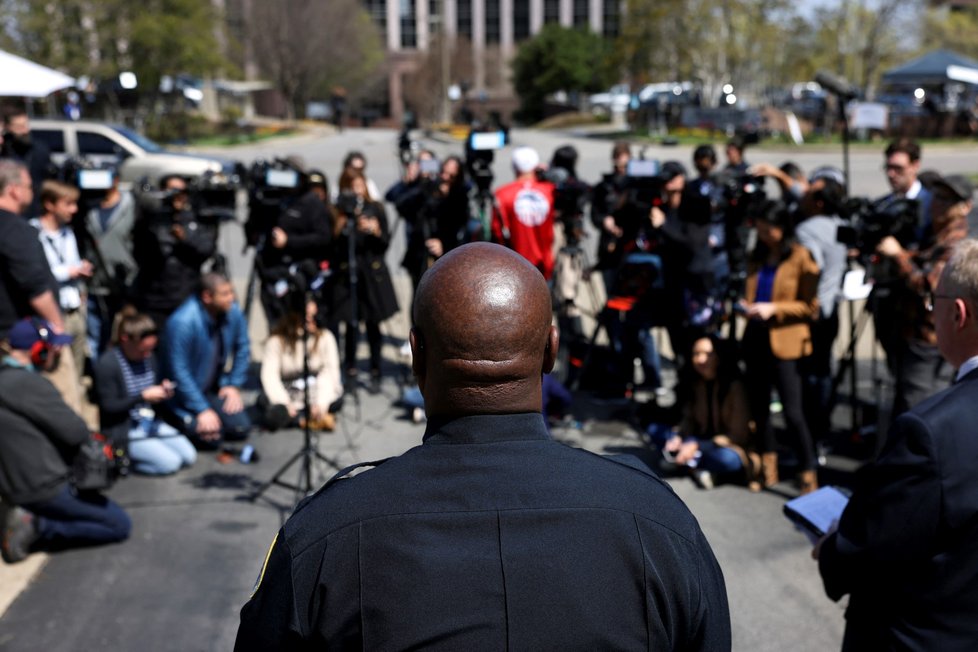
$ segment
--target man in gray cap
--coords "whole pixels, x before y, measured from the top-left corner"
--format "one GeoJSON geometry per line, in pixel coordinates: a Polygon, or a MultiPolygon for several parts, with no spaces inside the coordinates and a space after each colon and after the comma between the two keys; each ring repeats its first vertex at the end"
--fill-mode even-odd
{"type": "Polygon", "coordinates": [[[931,299],[941,273],[954,245],[968,235],[968,216],[972,207],[973,186],[964,176],[952,175],[934,180],[931,185],[930,232],[917,248],[904,249],[894,236],[883,238],[877,249],[878,253],[894,262],[900,280],[893,289],[900,338],[897,342],[895,353],[896,384],[892,416],[896,417],[936,391],[941,359],[937,346],[932,312],[931,299]]]}

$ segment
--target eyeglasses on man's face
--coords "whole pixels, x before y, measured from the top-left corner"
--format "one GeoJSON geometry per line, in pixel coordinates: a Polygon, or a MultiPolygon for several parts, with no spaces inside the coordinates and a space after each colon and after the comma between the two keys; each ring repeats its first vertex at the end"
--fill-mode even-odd
{"type": "Polygon", "coordinates": [[[924,307],[929,312],[933,312],[935,305],[937,299],[955,299],[956,297],[952,295],[936,293],[937,292],[929,291],[924,295],[924,307]]]}

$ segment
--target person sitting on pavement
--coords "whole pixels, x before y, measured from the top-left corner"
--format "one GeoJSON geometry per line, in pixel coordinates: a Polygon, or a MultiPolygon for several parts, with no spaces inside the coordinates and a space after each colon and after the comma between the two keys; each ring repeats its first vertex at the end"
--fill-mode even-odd
{"type": "Polygon", "coordinates": [[[292,425],[301,425],[300,419],[305,419],[305,386],[308,385],[312,428],[331,431],[335,425],[335,413],[343,393],[338,349],[335,337],[328,329],[321,329],[317,320],[318,306],[313,300],[306,304],[306,349],[308,360],[308,376],[304,375],[302,328],[299,312],[293,311],[286,314],[273,329],[264,347],[260,375],[264,396],[260,401],[266,404],[264,412],[265,425],[272,430],[292,425]]]}
{"type": "Polygon", "coordinates": [[[65,403],[54,386],[39,373],[44,367],[56,364],[61,348],[70,343],[70,336],[55,333],[49,323],[36,317],[14,323],[0,346],[0,433],[0,524],[3,528],[0,549],[3,559],[10,564],[21,561],[34,551],[122,541],[130,535],[131,521],[121,507],[98,492],[76,491],[70,481],[70,465],[77,449],[91,436],[85,422],[65,403]]]}
{"type": "Polygon", "coordinates": [[[159,380],[153,354],[158,342],[158,330],[150,317],[139,313],[130,306],[121,311],[114,345],[99,358],[95,368],[95,388],[103,433],[119,447],[126,447],[134,472],[152,475],[167,475],[192,465],[196,459],[196,451],[187,437],[165,422],[156,414],[154,406],[174,396],[174,384],[168,379],[159,380]]]}
{"type": "Polygon", "coordinates": [[[747,485],[753,492],[760,489],[758,478],[761,466],[760,456],[750,448],[751,422],[747,390],[737,365],[737,355],[730,342],[721,340],[715,334],[696,338],[692,346],[691,361],[677,389],[681,411],[681,423],[674,429],[667,429],[658,424],[649,427],[649,433],[668,461],[688,469],[697,485],[710,490],[718,476],[729,477],[746,474],[747,485]]]}
{"type": "Polygon", "coordinates": [[[360,649],[638,649],[677,650],[728,650],[731,644],[729,612],[721,570],[696,520],[671,489],[636,458],[606,458],[552,441],[542,416],[542,377],[553,369],[559,347],[549,290],[541,272],[517,253],[493,243],[469,243],[444,254],[422,277],[414,305],[415,325],[410,334],[414,367],[430,419],[421,445],[348,478],[349,467],[299,506],[275,538],[251,597],[242,610],[235,650],[360,649]]]}
{"type": "Polygon", "coordinates": [[[250,358],[250,346],[246,321],[235,300],[234,291],[227,276],[210,271],[202,276],[199,294],[189,298],[171,315],[166,324],[161,365],[163,376],[175,381],[174,395],[165,405],[176,417],[172,422],[199,447],[213,449],[219,447],[222,440],[239,441],[247,438],[252,425],[246,412],[240,389],[245,384],[250,358]],[[232,362],[230,370],[225,369],[229,356],[232,362]]]}

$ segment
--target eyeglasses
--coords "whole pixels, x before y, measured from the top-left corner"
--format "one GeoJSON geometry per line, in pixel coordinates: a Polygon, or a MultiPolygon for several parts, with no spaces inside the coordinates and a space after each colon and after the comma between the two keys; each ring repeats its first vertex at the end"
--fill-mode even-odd
{"type": "Polygon", "coordinates": [[[942,298],[947,299],[956,299],[956,296],[944,294],[939,294],[928,290],[924,297],[924,306],[927,312],[933,312],[936,299],[942,298]]]}

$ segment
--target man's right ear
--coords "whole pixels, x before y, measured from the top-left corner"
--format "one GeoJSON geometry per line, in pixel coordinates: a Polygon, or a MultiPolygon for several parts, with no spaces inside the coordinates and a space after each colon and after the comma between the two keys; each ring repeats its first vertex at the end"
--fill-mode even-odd
{"type": "Polygon", "coordinates": [[[409,342],[412,354],[412,370],[416,378],[421,382],[425,375],[426,371],[426,355],[424,339],[423,335],[416,327],[412,327],[409,334],[409,342]]]}

